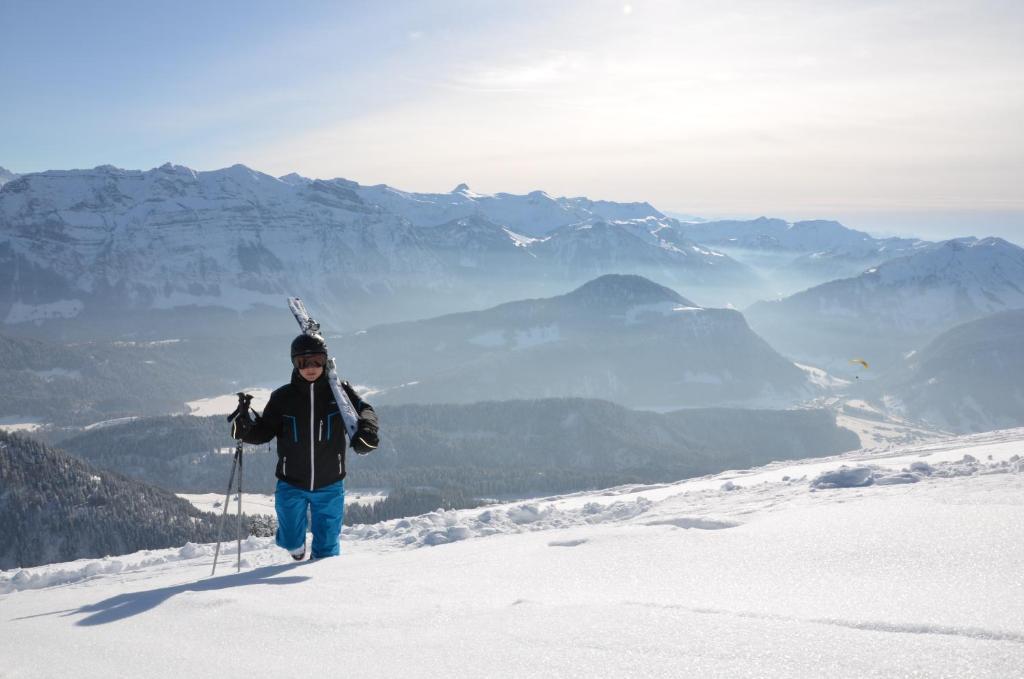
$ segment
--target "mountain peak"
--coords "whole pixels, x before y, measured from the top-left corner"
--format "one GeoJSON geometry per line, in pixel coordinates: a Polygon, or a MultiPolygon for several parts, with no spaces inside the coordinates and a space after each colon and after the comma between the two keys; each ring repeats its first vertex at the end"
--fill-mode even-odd
{"type": "Polygon", "coordinates": [[[461,183],[453,189],[450,193],[472,193],[467,183],[461,183]]]}
{"type": "Polygon", "coordinates": [[[618,307],[623,306],[630,307],[642,304],[670,302],[688,306],[697,306],[672,290],[639,275],[607,274],[591,280],[563,297],[576,302],[594,303],[604,306],[618,307]]]}
{"type": "MultiPolygon", "coordinates": [[[[984,238],[966,237],[952,239],[938,243],[934,247],[924,250],[916,255],[911,259],[919,259],[923,261],[946,261],[943,259],[935,260],[936,257],[953,257],[958,259],[983,260],[995,254],[1009,254],[1014,257],[1024,253],[1021,247],[1002,238],[989,236],[984,238]]],[[[900,259],[888,262],[882,266],[892,265],[894,269],[905,260],[900,259]]]]}
{"type": "Polygon", "coordinates": [[[313,180],[302,176],[295,172],[287,174],[277,178],[284,183],[291,185],[303,185],[311,183],[313,180]]]}
{"type": "Polygon", "coordinates": [[[196,171],[186,166],[176,165],[170,162],[167,162],[157,168],[158,171],[168,174],[178,175],[186,177],[195,178],[197,175],[196,171]]]}
{"type": "Polygon", "coordinates": [[[19,175],[8,170],[1,166],[0,167],[0,187],[9,182],[19,177],[19,175]]]}
{"type": "Polygon", "coordinates": [[[973,247],[995,247],[1017,249],[1020,247],[1000,237],[990,236],[977,241],[970,246],[973,247]]]}

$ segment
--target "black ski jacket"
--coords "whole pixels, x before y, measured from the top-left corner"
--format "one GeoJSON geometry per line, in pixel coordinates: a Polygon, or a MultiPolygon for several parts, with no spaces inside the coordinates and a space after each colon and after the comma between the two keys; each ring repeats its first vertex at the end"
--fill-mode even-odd
{"type": "MultiPolygon", "coordinates": [[[[251,444],[264,444],[276,436],[278,459],[276,477],[300,488],[312,490],[332,484],[346,476],[345,457],[347,445],[347,433],[325,371],[316,382],[307,382],[297,371],[293,371],[290,383],[279,388],[272,393],[262,415],[242,440],[251,444]]],[[[373,408],[359,397],[348,383],[344,381],[343,386],[359,417],[359,426],[377,428],[377,419],[373,408]]]]}

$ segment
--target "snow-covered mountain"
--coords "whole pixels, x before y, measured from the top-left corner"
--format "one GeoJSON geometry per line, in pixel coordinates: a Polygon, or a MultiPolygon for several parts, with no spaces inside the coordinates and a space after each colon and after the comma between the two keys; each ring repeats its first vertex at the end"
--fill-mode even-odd
{"type": "Polygon", "coordinates": [[[344,529],[341,557],[295,563],[267,537],[245,540],[237,574],[234,550],[221,554],[217,577],[210,577],[213,543],[0,572],[0,610],[5,624],[0,663],[9,677],[80,677],[283,676],[344,671],[355,676],[696,677],[877,678],[900,676],[993,678],[1018,677],[1024,655],[1024,587],[1020,587],[1024,544],[1024,430],[1012,430],[924,445],[852,452],[834,458],[781,463],[656,486],[631,486],[415,517],[344,529]],[[318,650],[297,658],[293,648],[318,650]]]}
{"type": "Polygon", "coordinates": [[[836,221],[820,220],[790,222],[780,219],[762,217],[754,220],[725,220],[681,224],[679,230],[685,237],[713,248],[753,267],[772,281],[776,289],[792,292],[838,278],[854,276],[865,270],[892,259],[912,254],[932,244],[916,239],[894,238],[876,238],[866,233],[849,228],[836,221]]]}
{"type": "Polygon", "coordinates": [[[952,431],[982,431],[1024,425],[1024,308],[997,313],[953,328],[938,336],[922,349],[911,354],[881,385],[886,403],[912,417],[952,431]]]}
{"type": "Polygon", "coordinates": [[[103,166],[88,170],[51,171],[20,176],[0,188],[0,319],[9,324],[102,317],[114,313],[164,311],[217,307],[245,312],[266,304],[278,308],[285,294],[299,294],[316,304],[324,318],[342,327],[483,306],[584,281],[596,273],[622,272],[655,274],[674,284],[722,287],[752,285],[757,279],[750,270],[727,257],[686,241],[675,230],[677,223],[645,204],[621,204],[577,198],[552,199],[545,194],[479,196],[463,186],[450,194],[409,194],[384,186],[364,187],[348,180],[311,180],[294,175],[276,178],[239,165],[206,173],[168,164],[145,172],[103,166]],[[489,285],[478,284],[485,273],[489,285]]]}
{"type": "Polygon", "coordinates": [[[995,312],[1024,307],[1024,249],[999,238],[972,239],[956,239],[926,247],[914,255],[895,259],[854,277],[826,283],[778,301],[756,303],[745,312],[753,328],[783,353],[821,364],[861,357],[887,366],[904,353],[920,348],[937,334],[953,326],[995,312]]]}
{"type": "Polygon", "coordinates": [[[389,402],[468,402],[493,399],[580,396],[612,400],[631,407],[672,407],[738,404],[782,404],[807,394],[807,376],[752,332],[739,311],[701,307],[669,289],[637,276],[605,275],[558,297],[517,301],[482,311],[456,314],[426,320],[374,327],[330,341],[353,360],[343,368],[351,380],[383,390],[373,398],[389,402]]]}

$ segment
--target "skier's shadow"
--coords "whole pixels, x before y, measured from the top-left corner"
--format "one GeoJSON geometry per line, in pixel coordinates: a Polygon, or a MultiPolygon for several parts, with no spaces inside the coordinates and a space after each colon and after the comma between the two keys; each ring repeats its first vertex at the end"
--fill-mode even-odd
{"type": "Polygon", "coordinates": [[[308,576],[273,577],[302,564],[286,564],[255,569],[250,572],[227,575],[158,589],[121,594],[65,613],[66,616],[85,614],[90,614],[75,624],[81,626],[91,626],[105,624],[134,616],[154,608],[173,596],[185,592],[193,591],[198,592],[256,585],[282,585],[295,584],[309,579],[308,576]]]}

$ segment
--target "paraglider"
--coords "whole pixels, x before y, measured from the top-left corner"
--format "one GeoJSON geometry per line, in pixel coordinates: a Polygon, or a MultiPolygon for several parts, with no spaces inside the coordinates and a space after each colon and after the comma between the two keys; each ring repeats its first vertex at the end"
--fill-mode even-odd
{"type": "MultiPolygon", "coordinates": [[[[861,358],[853,358],[855,359],[850,359],[850,363],[862,365],[864,369],[869,369],[869,365],[867,361],[861,358]]],[[[859,379],[859,375],[855,375],[855,379],[859,379]]]]}

